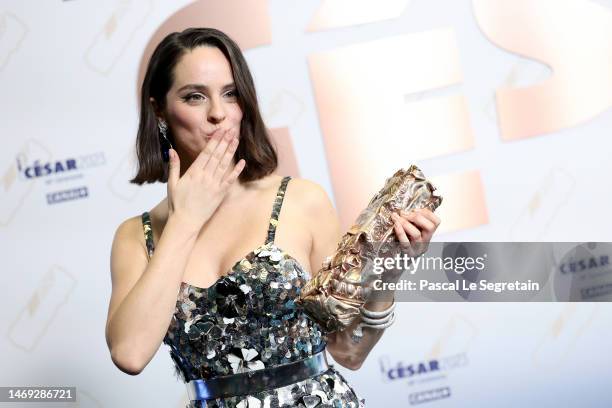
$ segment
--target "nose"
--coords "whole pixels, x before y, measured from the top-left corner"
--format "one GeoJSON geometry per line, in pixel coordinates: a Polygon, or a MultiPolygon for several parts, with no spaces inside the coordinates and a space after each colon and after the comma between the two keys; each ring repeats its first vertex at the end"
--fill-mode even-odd
{"type": "Polygon", "coordinates": [[[224,108],[221,102],[216,98],[212,98],[210,108],[208,112],[208,121],[214,124],[221,123],[225,118],[225,113],[224,108]]]}

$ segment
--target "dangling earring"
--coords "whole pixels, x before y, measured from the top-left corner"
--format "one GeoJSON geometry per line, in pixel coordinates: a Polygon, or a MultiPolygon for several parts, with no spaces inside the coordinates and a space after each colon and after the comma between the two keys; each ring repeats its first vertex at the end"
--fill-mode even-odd
{"type": "Polygon", "coordinates": [[[168,127],[165,121],[161,120],[157,122],[160,134],[160,138],[162,154],[162,158],[164,162],[169,162],[169,149],[173,147],[169,140],[167,136],[167,131],[168,127]]]}

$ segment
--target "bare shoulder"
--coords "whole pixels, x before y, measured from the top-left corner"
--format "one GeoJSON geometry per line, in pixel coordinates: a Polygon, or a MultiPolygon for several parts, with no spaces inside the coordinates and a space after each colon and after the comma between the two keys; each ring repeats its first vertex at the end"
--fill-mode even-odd
{"type": "Polygon", "coordinates": [[[292,184],[292,193],[295,197],[296,201],[300,203],[302,210],[311,215],[317,217],[323,213],[335,212],[335,209],[331,200],[326,190],[319,184],[313,181],[303,178],[293,177],[290,184],[292,184]]]}
{"type": "Polygon", "coordinates": [[[143,225],[141,215],[137,215],[126,219],[120,223],[116,229],[113,241],[113,249],[115,253],[119,246],[124,247],[128,246],[134,249],[137,247],[143,251],[138,251],[146,256],[146,248],[143,225]]]}
{"type": "Polygon", "coordinates": [[[116,230],[116,234],[126,235],[130,235],[134,238],[136,236],[135,231],[143,229],[141,215],[136,215],[126,219],[119,224],[116,230]]]}

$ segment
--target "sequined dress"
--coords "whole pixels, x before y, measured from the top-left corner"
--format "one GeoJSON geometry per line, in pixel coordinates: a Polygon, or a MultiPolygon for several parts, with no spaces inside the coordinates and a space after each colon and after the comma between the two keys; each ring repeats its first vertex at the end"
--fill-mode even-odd
{"type": "MultiPolygon", "coordinates": [[[[174,363],[177,377],[186,383],[195,379],[209,379],[216,376],[247,372],[303,359],[325,349],[326,338],[322,328],[308,317],[293,301],[310,277],[309,273],[290,255],[274,244],[275,232],[285,192],[290,176],[286,176],[282,180],[274,202],[265,243],[247,254],[209,288],[202,288],[183,282],[179,291],[174,315],[163,342],[170,347],[170,355],[174,363]]],[[[186,408],[315,407],[319,408],[364,407],[365,400],[359,398],[341,374],[330,363],[330,368],[322,374],[285,386],[245,395],[235,396],[206,401],[191,401],[186,408]]],[[[142,219],[149,258],[153,255],[154,246],[149,213],[143,212],[142,219]]]]}

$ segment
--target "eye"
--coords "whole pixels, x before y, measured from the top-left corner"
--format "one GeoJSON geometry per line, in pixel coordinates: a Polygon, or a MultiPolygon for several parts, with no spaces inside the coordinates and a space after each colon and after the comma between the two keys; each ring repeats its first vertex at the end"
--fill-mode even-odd
{"type": "Polygon", "coordinates": [[[197,93],[193,93],[188,95],[183,98],[184,100],[189,102],[194,101],[200,101],[205,99],[205,97],[201,94],[197,93]]]}
{"type": "Polygon", "coordinates": [[[237,97],[237,91],[234,89],[229,91],[224,95],[231,98],[237,97]]]}

